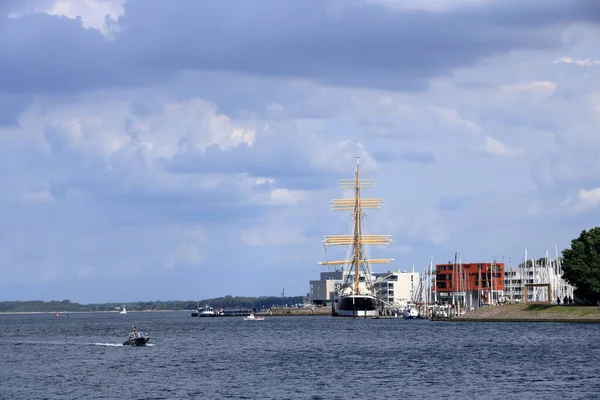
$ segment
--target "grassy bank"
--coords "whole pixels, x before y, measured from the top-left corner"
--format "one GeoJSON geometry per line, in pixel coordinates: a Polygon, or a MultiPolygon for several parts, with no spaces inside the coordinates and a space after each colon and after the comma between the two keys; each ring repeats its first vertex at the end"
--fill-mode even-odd
{"type": "Polygon", "coordinates": [[[509,305],[494,307],[482,307],[452,319],[453,321],[490,322],[596,322],[600,323],[600,312],[597,307],[577,306],[568,306],[546,305],[533,304],[531,305],[509,305]]]}

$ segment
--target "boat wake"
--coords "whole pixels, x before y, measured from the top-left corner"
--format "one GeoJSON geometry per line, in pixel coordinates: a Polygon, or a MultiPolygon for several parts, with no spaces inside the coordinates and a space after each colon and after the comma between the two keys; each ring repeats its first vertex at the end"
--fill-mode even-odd
{"type": "MultiPolygon", "coordinates": [[[[92,344],[98,346],[117,347],[123,347],[123,344],[115,343],[94,343],[92,344]]],[[[149,347],[155,346],[155,344],[151,343],[149,343],[144,346],[149,347]]]]}

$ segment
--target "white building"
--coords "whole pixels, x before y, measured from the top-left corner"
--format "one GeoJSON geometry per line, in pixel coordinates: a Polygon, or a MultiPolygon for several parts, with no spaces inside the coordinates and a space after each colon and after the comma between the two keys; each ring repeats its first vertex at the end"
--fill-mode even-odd
{"type": "MultiPolygon", "coordinates": [[[[523,303],[524,284],[544,284],[549,283],[551,286],[551,302],[556,304],[560,301],[561,304],[569,300],[573,301],[574,291],[575,288],[566,282],[562,277],[563,271],[559,258],[553,259],[549,258],[547,252],[545,258],[537,260],[528,260],[522,263],[516,268],[510,268],[505,273],[505,293],[507,301],[518,303],[523,303]]],[[[531,287],[528,292],[528,302],[548,301],[547,289],[543,287],[531,287]]]]}
{"type": "Polygon", "coordinates": [[[424,297],[424,286],[420,280],[420,274],[416,272],[397,271],[393,273],[375,273],[376,279],[388,276],[375,286],[378,292],[378,296],[383,300],[387,302],[389,306],[401,308],[405,308],[408,302],[420,302],[424,297]]]}

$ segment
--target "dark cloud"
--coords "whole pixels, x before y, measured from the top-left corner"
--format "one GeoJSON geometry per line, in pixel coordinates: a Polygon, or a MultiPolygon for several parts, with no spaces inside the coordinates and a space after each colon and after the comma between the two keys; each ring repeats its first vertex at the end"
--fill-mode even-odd
{"type": "Polygon", "coordinates": [[[0,126],[10,126],[18,124],[18,116],[25,110],[27,106],[32,100],[32,96],[28,95],[13,95],[0,93],[0,126]]]}
{"type": "Polygon", "coordinates": [[[558,25],[577,20],[592,20],[598,9],[589,1],[556,1],[534,2],[503,1],[490,5],[465,7],[446,12],[393,11],[381,5],[357,2],[290,0],[286,1],[236,2],[182,0],[175,2],[129,0],[119,21],[122,29],[113,41],[105,40],[97,30],[80,28],[80,21],[33,13],[16,19],[5,19],[0,29],[0,74],[11,79],[1,79],[1,92],[73,92],[108,86],[141,85],[167,78],[182,70],[214,70],[244,72],[256,75],[305,78],[336,85],[380,87],[404,90],[424,89],[429,78],[450,73],[453,69],[470,65],[483,57],[516,49],[534,49],[560,46],[561,32],[558,25]]]}

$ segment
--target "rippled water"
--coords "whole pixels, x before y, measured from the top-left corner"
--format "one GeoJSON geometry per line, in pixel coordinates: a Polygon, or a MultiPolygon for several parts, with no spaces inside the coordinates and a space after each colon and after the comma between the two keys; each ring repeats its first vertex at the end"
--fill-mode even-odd
{"type": "Polygon", "coordinates": [[[132,313],[124,314],[74,314],[57,318],[52,315],[0,315],[0,399],[245,399],[586,399],[600,398],[600,324],[521,323],[460,323],[394,320],[351,319],[324,317],[271,317],[263,321],[245,321],[240,317],[210,318],[191,318],[187,312],[153,313],[132,313]],[[132,324],[149,332],[153,346],[137,348],[120,346],[132,324]]]}

